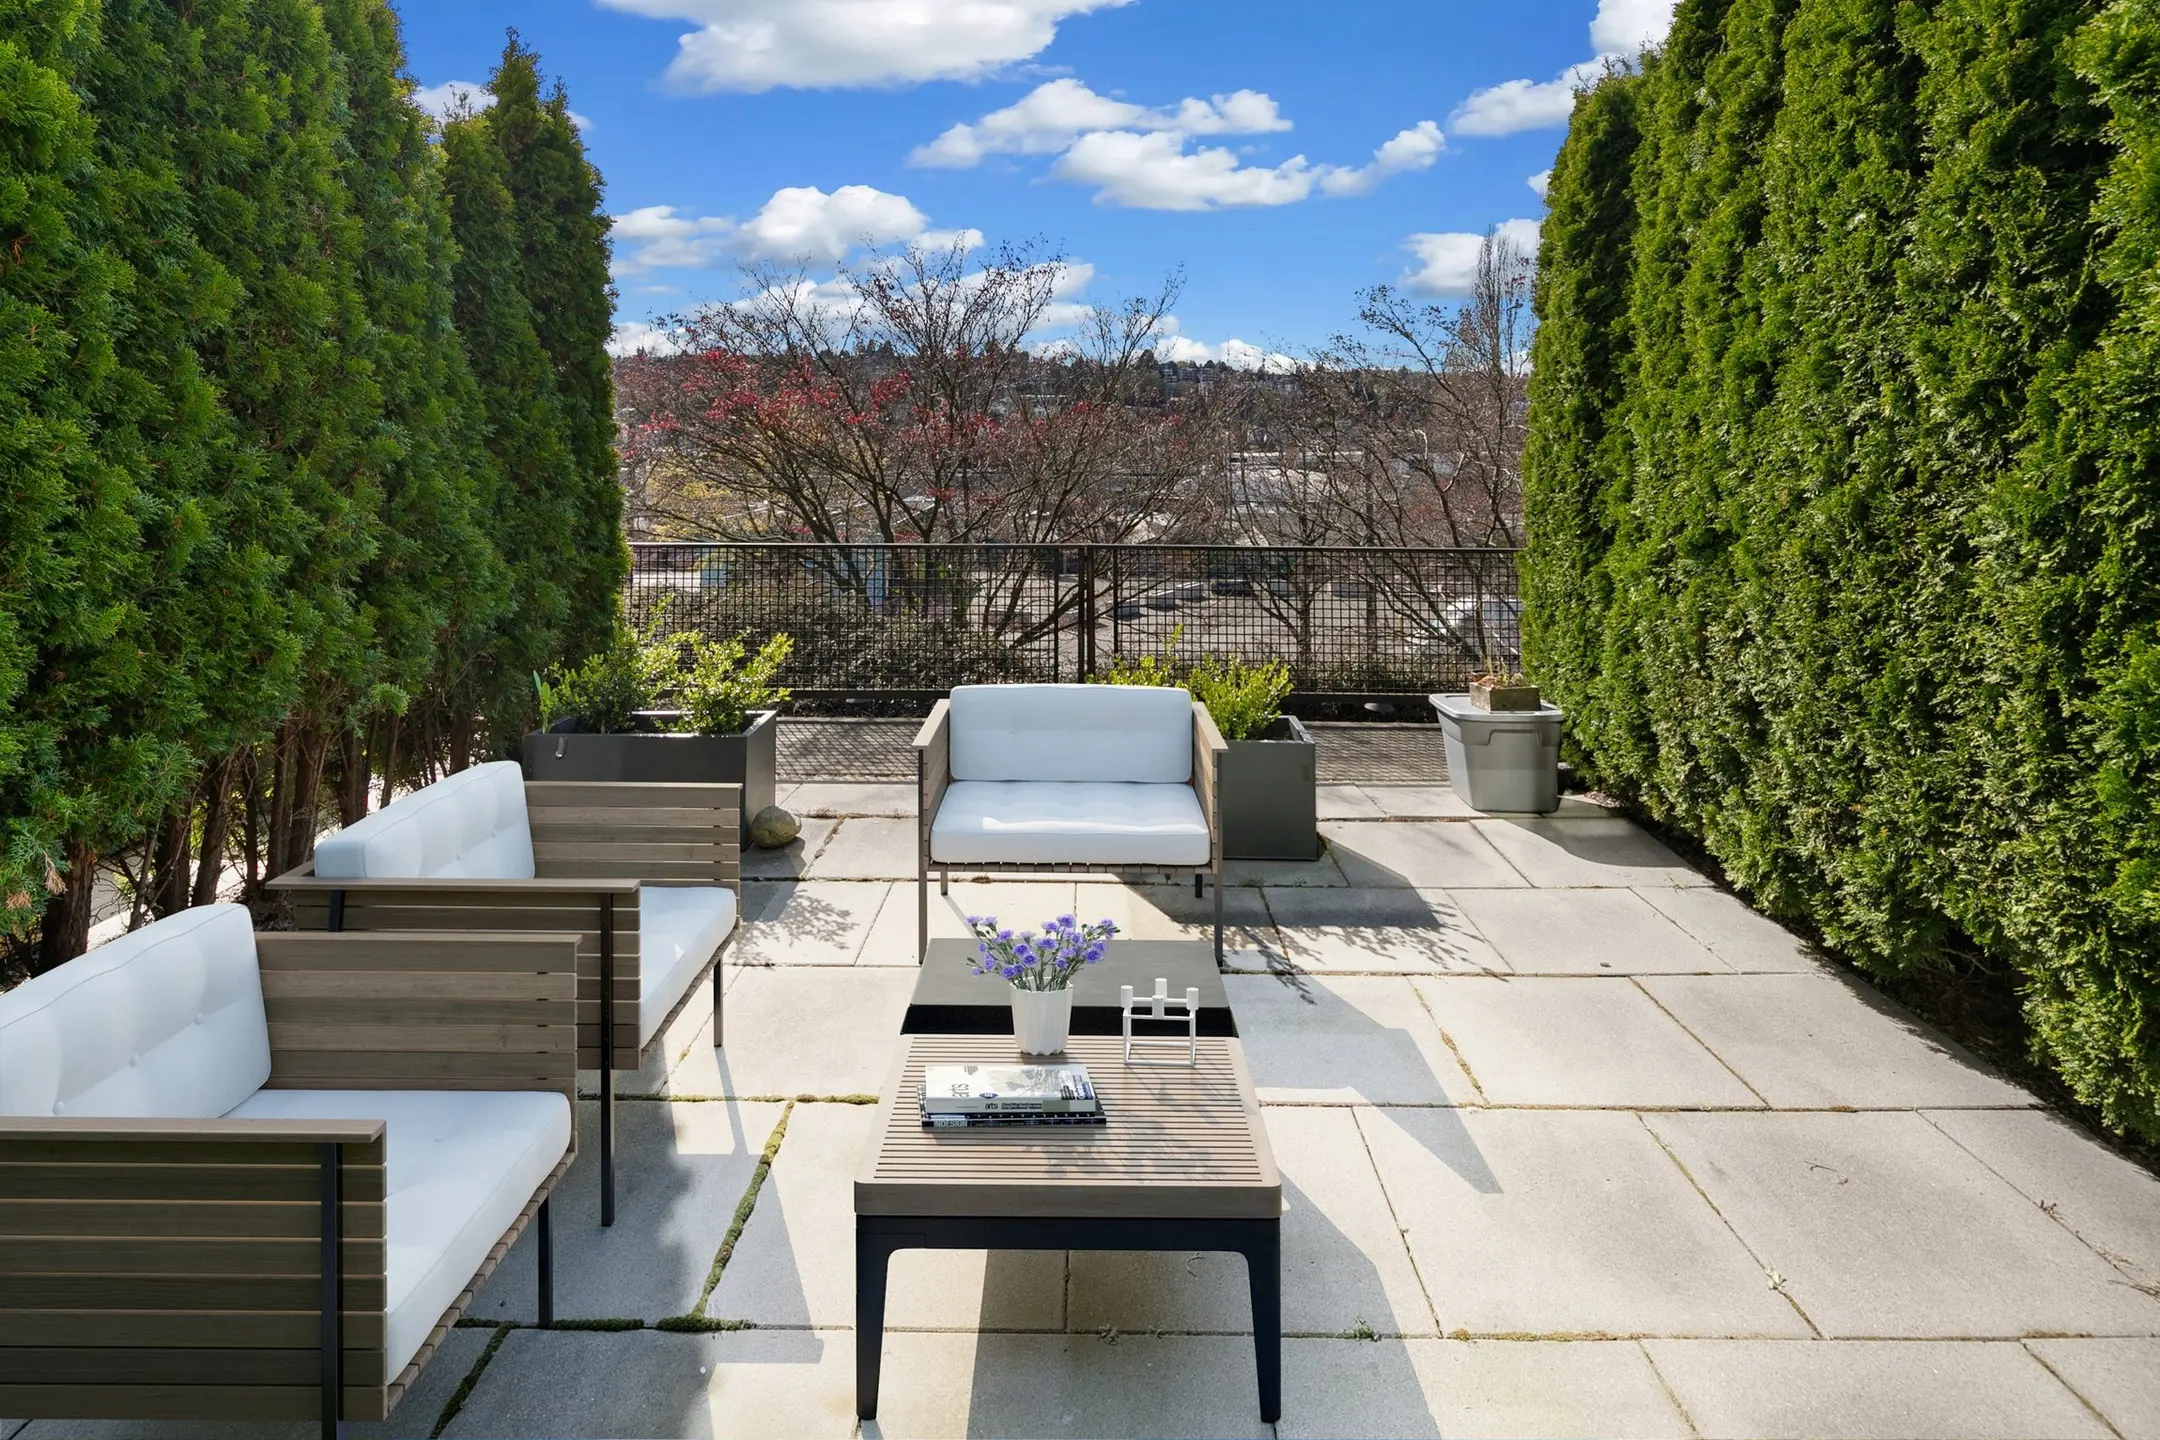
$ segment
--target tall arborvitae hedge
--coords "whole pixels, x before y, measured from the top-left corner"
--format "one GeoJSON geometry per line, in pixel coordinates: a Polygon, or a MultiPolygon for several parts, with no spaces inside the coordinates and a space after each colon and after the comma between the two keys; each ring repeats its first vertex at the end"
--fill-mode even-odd
{"type": "MultiPolygon", "coordinates": [[[[553,372],[529,325],[506,359],[456,323],[467,270],[504,284],[493,259],[459,260],[444,155],[403,74],[394,14],[383,0],[0,0],[0,662],[0,934],[36,940],[31,963],[54,965],[83,948],[100,866],[113,872],[139,918],[215,898],[237,867],[252,898],[276,871],[305,859],[321,825],[355,817],[376,797],[499,749],[530,720],[529,671],[564,658],[566,598],[529,615],[513,606],[511,575],[535,565],[589,609],[612,604],[623,543],[594,529],[595,506],[568,457],[553,372]],[[501,466],[534,454],[543,458],[535,505],[504,505],[529,477],[501,466]]],[[[508,308],[537,306],[515,261],[525,242],[507,206],[508,308]]],[[[566,339],[563,367],[605,373],[602,334],[585,357],[566,339]]],[[[605,286],[605,220],[586,230],[605,286]]],[[[599,191],[579,148],[586,206],[599,191]]],[[[585,283],[560,308],[590,305],[585,283]]]]}
{"type": "Polygon", "coordinates": [[[1582,97],[1555,174],[1543,246],[1526,486],[1526,664],[1572,717],[1576,756],[1597,781],[1699,839],[1766,910],[1809,923],[1864,966],[1885,974],[2009,969],[2020,978],[2039,1054],[2114,1126],[2160,1138],[2160,477],[2160,4],[2076,0],[1683,0],[1666,48],[1582,97]]]}

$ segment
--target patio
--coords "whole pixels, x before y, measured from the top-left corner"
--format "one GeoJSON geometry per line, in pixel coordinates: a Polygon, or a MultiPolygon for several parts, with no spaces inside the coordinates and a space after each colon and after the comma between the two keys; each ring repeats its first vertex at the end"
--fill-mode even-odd
{"type": "MultiPolygon", "coordinates": [[[[557,1221],[557,1327],[534,1329],[529,1244],[521,1241],[393,1419],[354,1436],[1101,1435],[2160,1435],[2160,1181],[2104,1149],[1714,887],[1637,827],[1577,798],[1550,820],[1475,819],[1443,785],[1324,785],[1325,856],[1311,864],[1231,864],[1229,989],[1284,1179],[1284,1419],[1258,1423],[1242,1266],[1231,1256],[1086,1255],[904,1252],[893,1265],[881,1418],[855,1421],[850,1186],[915,972],[913,786],[866,782],[782,786],[805,831],[789,850],[745,856],[744,929],[728,956],[729,1045],[716,1053],[696,1002],[676,1017],[662,1055],[623,1087],[619,1218],[612,1232],[595,1228],[595,1157],[579,1155],[557,1221]]],[[[1201,937],[1207,909],[1186,887],[956,880],[933,908],[933,935],[959,936],[961,914],[1110,916],[1135,938],[1201,937]]],[[[309,1435],[313,1427],[42,1423],[0,1426],[0,1438],[309,1435]]]]}

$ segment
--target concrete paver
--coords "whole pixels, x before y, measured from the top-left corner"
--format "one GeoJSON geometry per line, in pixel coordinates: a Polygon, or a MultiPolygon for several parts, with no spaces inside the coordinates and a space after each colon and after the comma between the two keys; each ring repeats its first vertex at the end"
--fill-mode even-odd
{"type": "Polygon", "coordinates": [[[1227,975],[1225,983],[1257,1092],[1264,1102],[1292,1102],[1445,1105],[1476,1103],[1477,1093],[1422,1006],[1410,980],[1397,977],[1339,977],[1294,974],[1277,975],[1227,975]]]}
{"type": "Polygon", "coordinates": [[[1935,1111],[1926,1118],[2140,1285],[2160,1288],[2160,1178],[2108,1151],[2055,1115],[2039,1111],[1935,1111]]]}
{"type": "Polygon", "coordinates": [[[1710,972],[1726,974],[1731,968],[1632,891],[1620,890],[1578,891],[1467,889],[1450,894],[1463,913],[1517,974],[1589,975],[1710,972]]]}
{"type": "MultiPolygon", "coordinates": [[[[770,1327],[852,1327],[855,1322],[853,1177],[874,1132],[874,1106],[805,1103],[793,1108],[781,1148],[748,1223],[707,1306],[708,1315],[770,1327]]],[[[1065,1255],[1061,1252],[902,1251],[888,1271],[888,1326],[1060,1330],[1064,1326],[1065,1255]]]]}
{"type": "Polygon", "coordinates": [[[1618,818],[1562,819],[1529,817],[1476,821],[1473,826],[1532,884],[1551,887],[1700,886],[1710,883],[1660,842],[1629,820],[1618,818]]]}
{"type": "MultiPolygon", "coordinates": [[[[1281,1266],[1284,1329],[1291,1333],[1341,1333],[1361,1325],[1381,1335],[1433,1335],[1434,1319],[1351,1110],[1346,1108],[1269,1107],[1263,1117],[1285,1184],[1281,1266]]],[[[1154,1329],[1251,1333],[1247,1272],[1239,1257],[1222,1253],[1074,1252],[1071,1256],[1069,1329],[1086,1332],[1108,1325],[1130,1332],[1154,1329]]]]}
{"type": "MultiPolygon", "coordinates": [[[[609,1229],[599,1227],[597,1104],[580,1105],[580,1152],[554,1196],[556,1313],[560,1319],[637,1319],[649,1322],[690,1312],[782,1107],[778,1105],[640,1100],[616,1104],[616,1221],[609,1229]]],[[[468,1311],[473,1318],[530,1324],[537,1320],[534,1234],[529,1228],[504,1258],[468,1311]]]]}
{"type": "Polygon", "coordinates": [[[1674,1106],[1759,1107],[1763,1100],[1627,978],[1451,976],[1417,981],[1428,1009],[1489,1102],[1500,1105],[1669,1107],[1674,1106]]]}
{"type": "MultiPolygon", "coordinates": [[[[1443,819],[1464,820],[1477,818],[1480,814],[1447,785],[1390,785],[1366,784],[1359,787],[1372,803],[1380,818],[1403,820],[1443,819]]],[[[1359,817],[1323,817],[1328,818],[1363,818],[1359,817]]]]}
{"type": "Polygon", "coordinates": [[[838,822],[830,819],[805,819],[801,820],[801,829],[797,839],[778,849],[768,849],[752,846],[741,853],[741,872],[745,880],[774,880],[800,877],[807,872],[813,859],[836,831],[838,822]]]}
{"type": "Polygon", "coordinates": [[[711,1098],[875,1093],[887,1074],[914,979],[913,972],[900,968],[742,967],[727,992],[725,1047],[717,1050],[708,1043],[693,1044],[668,1080],[671,1094],[711,1098]]]}
{"type": "Polygon", "coordinates": [[[1381,805],[1360,786],[1346,784],[1338,785],[1322,784],[1316,787],[1316,819],[1323,820],[1380,819],[1385,816],[1381,805]]]}
{"type": "Polygon", "coordinates": [[[1692,1436],[1641,1348],[1631,1341],[1412,1340],[1408,1341],[1298,1340],[1285,1344],[1285,1413],[1277,1432],[1284,1437],[1518,1437],[1533,1440],[1562,1436],[1595,1436],[1615,1440],[1692,1436]]]}
{"type": "Polygon", "coordinates": [[[1363,887],[1454,888],[1517,887],[1529,882],[1484,838],[1476,825],[1446,821],[1392,821],[1384,822],[1328,822],[1320,827],[1336,862],[1350,884],[1363,887]]]}
{"type": "Polygon", "coordinates": [[[917,806],[917,787],[913,782],[893,783],[855,782],[806,782],[792,788],[781,803],[799,817],[839,818],[856,817],[914,817],[917,806]]]}
{"type": "Polygon", "coordinates": [[[2025,1346],[2114,1427],[2123,1440],[2160,1440],[2160,1339],[2039,1339],[2027,1341],[2025,1346]]]}
{"type": "Polygon", "coordinates": [[[1754,910],[1736,896],[1710,886],[1677,886],[1663,884],[1638,888],[1635,893],[1739,972],[1819,972],[1826,965],[1801,938],[1754,910]]]}
{"type": "Polygon", "coordinates": [[[1927,1341],[1755,1341],[1749,1340],[1649,1340],[1644,1347],[1702,1434],[1741,1440],[2066,1440],[2109,1434],[2094,1415],[2022,1347],[2014,1343],[1927,1341]]]}
{"type": "Polygon", "coordinates": [[[1648,1334],[1810,1336],[1810,1330],[1635,1115],[1614,1112],[1363,1108],[1357,1116],[1445,1335],[1467,1330],[1470,1336],[1589,1338],[1648,1334]]]}
{"type": "Polygon", "coordinates": [[[1405,889],[1335,889],[1286,887],[1264,889],[1268,911],[1280,932],[1280,952],[1299,967],[1318,970],[1427,974],[1439,971],[1495,972],[1508,967],[1470,920],[1456,897],[1445,891],[1405,889]]]}
{"type": "MultiPolygon", "coordinates": [[[[983,914],[1023,928],[1038,928],[1043,921],[1074,910],[1077,898],[1072,878],[1046,876],[1040,879],[982,881],[954,878],[948,895],[939,895],[934,876],[928,890],[931,939],[967,938],[966,916],[983,914]]],[[[860,953],[859,964],[917,965],[918,891],[913,878],[893,885],[860,953]]]]}
{"type": "Polygon", "coordinates": [[[1785,1290],[1827,1337],[2014,1337],[2038,1334],[2160,1334],[2160,1300],[2132,1288],[2116,1270],[1916,1113],[1658,1114],[1645,1119],[1766,1267],[1782,1274],[1785,1290]]]}
{"type": "Polygon", "coordinates": [[[1849,1107],[1890,1109],[1929,1106],[2011,1106],[2031,1104],[2031,1097],[1873,991],[1831,973],[1773,975],[1644,977],[1641,987],[1774,1106],[1781,1108],[1849,1107]]]}
{"type": "MultiPolygon", "coordinates": [[[[1190,884],[1079,884],[1075,885],[1075,910],[1083,922],[1106,918],[1117,924],[1122,935],[1133,940],[1213,940],[1214,893],[1195,898],[1190,884]]],[[[1225,949],[1278,949],[1280,942],[1260,889],[1225,886],[1223,895],[1225,949]]]]}
{"type": "Polygon", "coordinates": [[[745,885],[744,911],[747,918],[729,948],[729,962],[740,965],[854,965],[893,885],[886,881],[859,882],[809,880],[745,885]]]}
{"type": "Polygon", "coordinates": [[[750,1435],[787,1440],[847,1440],[855,1432],[853,1338],[849,1333],[790,1331],[680,1334],[648,1330],[620,1333],[518,1330],[508,1336],[446,1432],[446,1440],[535,1440],[539,1437],[668,1437],[673,1440],[723,1440],[750,1435]]]}
{"type": "Polygon", "coordinates": [[[836,880],[914,880],[918,870],[918,838],[915,820],[878,817],[853,817],[840,821],[805,873],[813,878],[836,880]]]}

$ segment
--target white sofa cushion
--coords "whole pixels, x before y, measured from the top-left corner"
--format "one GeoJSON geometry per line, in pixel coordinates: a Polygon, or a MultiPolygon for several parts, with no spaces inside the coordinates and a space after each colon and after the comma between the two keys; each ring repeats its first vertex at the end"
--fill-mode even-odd
{"type": "Polygon", "coordinates": [[[250,916],[241,905],[224,904],[195,908],[120,937],[0,996],[0,1114],[86,1117],[207,1118],[224,1114],[268,1080],[271,1064],[265,1013],[250,916]]]}
{"type": "Polygon", "coordinates": [[[661,886],[648,884],[640,887],[640,975],[639,1048],[648,1044],[738,920],[735,892],[716,886],[661,886]]]}
{"type": "Polygon", "coordinates": [[[545,1092],[357,1091],[280,1089],[260,1091],[230,1111],[231,1117],[290,1120],[379,1119],[386,1125],[386,1374],[393,1379],[403,1370],[570,1147],[572,1114],[565,1095],[545,1092]]]}
{"type": "Polygon", "coordinates": [[[944,864],[995,863],[1204,866],[1212,859],[1206,820],[1195,792],[1188,785],[1100,782],[956,781],[948,787],[933,822],[930,849],[933,862],[944,864]]]}
{"type": "Polygon", "coordinates": [[[474,766],[407,795],[317,844],[314,873],[326,879],[444,878],[529,879],[535,872],[522,773],[515,762],[495,762],[474,766]]]}
{"type": "Polygon", "coordinates": [[[988,685],[956,687],[950,694],[950,768],[955,781],[1037,781],[1181,784],[1190,782],[1193,741],[1192,701],[1184,689],[1097,685],[988,685]]]}

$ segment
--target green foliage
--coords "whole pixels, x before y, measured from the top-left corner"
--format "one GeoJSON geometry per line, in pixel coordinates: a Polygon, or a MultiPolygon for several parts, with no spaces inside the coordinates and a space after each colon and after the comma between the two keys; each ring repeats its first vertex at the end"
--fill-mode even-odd
{"type": "Polygon", "coordinates": [[[1682,0],[1668,45],[1580,98],[1553,177],[1542,245],[1526,471],[1525,668],[1570,715],[1570,741],[1589,776],[1701,841],[1769,913],[1806,920],[1864,966],[1889,975],[1946,967],[1962,945],[2021,975],[2038,1053],[2116,1127],[2160,1137],[2160,606],[2160,408],[2160,7],[2151,0],[1682,0]]]}
{"type": "Polygon", "coordinates": [[[627,733],[640,729],[640,712],[674,712],[676,731],[706,735],[737,734],[744,728],[750,712],[783,703],[791,692],[773,682],[794,649],[789,635],[773,635],[753,654],[744,635],[718,640],[699,630],[679,631],[666,627],[664,600],[642,626],[619,623],[606,646],[576,666],[560,666],[535,680],[542,725],[575,718],[599,733],[627,733]]]}
{"type": "Polygon", "coordinates": [[[1176,654],[1184,629],[1175,627],[1158,654],[1119,656],[1110,669],[1089,678],[1091,683],[1156,687],[1184,688],[1205,707],[1226,740],[1259,740],[1282,716],[1281,706],[1294,688],[1288,664],[1277,657],[1256,663],[1212,654],[1187,660],[1176,654]]]}
{"type": "Polygon", "coordinates": [[[722,641],[699,635],[691,638],[693,657],[677,691],[685,729],[700,735],[723,735],[740,733],[753,710],[772,708],[788,699],[791,691],[774,683],[778,671],[793,652],[793,638],[784,634],[771,637],[754,653],[750,652],[742,635],[722,641]]]}
{"type": "Polygon", "coordinates": [[[566,719],[578,719],[598,733],[628,733],[636,728],[635,713],[653,708],[673,680],[679,660],[679,647],[673,636],[651,631],[634,631],[625,624],[610,638],[609,643],[576,666],[555,668],[546,678],[535,677],[541,724],[547,726],[566,719]]]}

